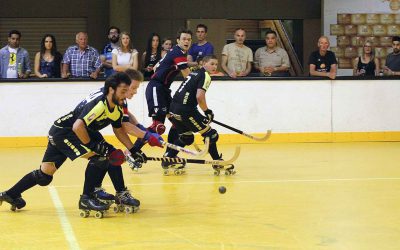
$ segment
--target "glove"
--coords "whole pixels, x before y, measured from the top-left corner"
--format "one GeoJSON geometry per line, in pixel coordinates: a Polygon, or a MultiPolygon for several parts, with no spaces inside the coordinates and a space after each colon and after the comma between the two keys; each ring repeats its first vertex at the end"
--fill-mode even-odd
{"type": "Polygon", "coordinates": [[[137,151],[136,151],[134,148],[134,147],[129,150],[131,154],[131,155],[134,159],[136,161],[142,163],[146,163],[147,161],[147,157],[141,150],[137,151]]]}
{"type": "Polygon", "coordinates": [[[138,123],[136,126],[140,129],[144,131],[147,131],[147,127],[146,129],[142,124],[138,123]]]}
{"type": "Polygon", "coordinates": [[[94,141],[92,140],[88,143],[84,145],[87,147],[97,154],[101,156],[103,156],[107,157],[111,152],[115,150],[115,148],[110,144],[103,140],[97,143],[94,141]]]}
{"type": "Polygon", "coordinates": [[[214,114],[212,110],[208,109],[205,111],[204,112],[210,123],[214,118],[214,114]]]}
{"type": "Polygon", "coordinates": [[[153,146],[163,147],[162,144],[163,140],[161,136],[160,135],[156,133],[152,133],[148,131],[145,133],[144,140],[148,142],[150,146],[155,147],[153,146]]]}

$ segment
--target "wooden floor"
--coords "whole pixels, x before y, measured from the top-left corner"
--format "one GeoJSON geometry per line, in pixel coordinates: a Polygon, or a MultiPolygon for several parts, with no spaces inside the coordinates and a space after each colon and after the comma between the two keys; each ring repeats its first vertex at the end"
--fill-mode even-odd
{"type": "MultiPolygon", "coordinates": [[[[82,188],[85,165],[85,160],[68,161],[56,175],[51,185],[47,187],[36,187],[22,194],[28,205],[20,212],[11,212],[7,203],[0,207],[0,249],[210,249],[298,249],[302,250],[317,249],[348,250],[369,249],[374,250],[391,249],[400,250],[400,143],[316,143],[278,144],[242,145],[241,155],[236,163],[237,175],[214,177],[210,166],[190,164],[185,176],[163,176],[160,166],[155,162],[145,165],[137,174],[124,165],[124,173],[127,186],[142,203],[141,210],[135,214],[115,214],[110,211],[104,219],[80,218],[77,204],[82,188]],[[224,185],[228,191],[224,194],[218,193],[218,187],[224,185]]],[[[1,169],[0,191],[7,189],[28,172],[38,167],[45,148],[0,149],[1,169]]],[[[220,150],[228,159],[233,152],[234,145],[221,145],[220,150]]],[[[161,149],[146,149],[147,155],[157,156],[162,154],[161,149]]],[[[107,175],[103,186],[109,191],[114,192],[107,175]]]]}

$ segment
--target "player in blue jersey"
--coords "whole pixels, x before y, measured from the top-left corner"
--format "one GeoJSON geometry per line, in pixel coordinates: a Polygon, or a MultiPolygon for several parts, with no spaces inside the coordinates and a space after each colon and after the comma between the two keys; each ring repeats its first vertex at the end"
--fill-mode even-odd
{"type": "MultiPolygon", "coordinates": [[[[172,99],[170,87],[176,76],[181,72],[183,77],[186,78],[190,72],[187,62],[187,52],[191,46],[192,38],[192,32],[189,30],[183,29],[178,31],[177,36],[177,44],[158,62],[154,68],[155,72],[152,76],[146,88],[146,97],[148,108],[148,114],[150,118],[151,116],[153,121],[148,130],[152,132],[155,132],[161,135],[165,132],[165,120],[169,111],[169,107],[172,99]]],[[[168,142],[175,141],[178,135],[174,126],[170,130],[168,136],[168,142]]],[[[133,152],[140,152],[140,150],[144,144],[143,140],[138,139],[134,145],[133,152]]],[[[143,162],[143,158],[134,156],[139,168],[143,162]]]]}

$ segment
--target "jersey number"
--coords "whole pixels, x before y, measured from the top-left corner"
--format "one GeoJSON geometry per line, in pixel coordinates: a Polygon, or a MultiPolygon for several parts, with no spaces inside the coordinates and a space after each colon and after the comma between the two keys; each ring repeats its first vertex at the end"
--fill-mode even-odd
{"type": "Polygon", "coordinates": [[[191,77],[190,75],[188,76],[187,77],[185,81],[178,90],[178,92],[181,92],[187,83],[190,81],[191,77]]]}

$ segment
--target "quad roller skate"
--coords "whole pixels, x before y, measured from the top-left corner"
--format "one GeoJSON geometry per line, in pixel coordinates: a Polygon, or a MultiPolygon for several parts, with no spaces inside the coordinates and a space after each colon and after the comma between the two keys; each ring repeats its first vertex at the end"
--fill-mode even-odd
{"type": "Polygon", "coordinates": [[[22,197],[12,198],[8,195],[7,196],[6,192],[1,192],[0,195],[0,205],[2,205],[2,202],[6,202],[10,204],[11,206],[10,210],[15,212],[17,210],[15,209],[20,209],[24,207],[25,207],[26,203],[24,199],[22,197]]]}
{"type": "Polygon", "coordinates": [[[173,170],[174,175],[178,175],[176,176],[182,175],[186,172],[185,169],[186,163],[184,162],[180,163],[170,162],[162,162],[161,165],[163,169],[163,174],[166,176],[168,176],[171,170],[172,172],[173,170]]]}
{"type": "Polygon", "coordinates": [[[224,170],[226,176],[237,174],[236,173],[235,169],[234,171],[234,166],[233,164],[229,164],[227,165],[212,165],[212,166],[214,170],[214,174],[215,176],[219,176],[221,172],[222,171],[224,170]]]}
{"type": "Polygon", "coordinates": [[[116,213],[125,211],[127,214],[134,213],[138,211],[140,206],[140,201],[136,199],[130,194],[129,190],[125,189],[125,190],[116,193],[115,200],[116,205],[114,208],[114,212],[116,213]]]}
{"type": "Polygon", "coordinates": [[[96,187],[94,193],[94,197],[96,198],[103,203],[108,205],[109,208],[112,204],[113,204],[115,200],[115,196],[111,194],[106,192],[104,188],[100,187],[96,187]]]}
{"type": "Polygon", "coordinates": [[[86,218],[90,215],[90,211],[95,211],[95,215],[94,213],[95,218],[96,218],[100,219],[104,217],[104,213],[109,209],[109,205],[102,202],[98,200],[93,196],[91,197],[87,195],[82,195],[80,196],[79,205],[80,213],[80,217],[85,218],[86,218]]]}

